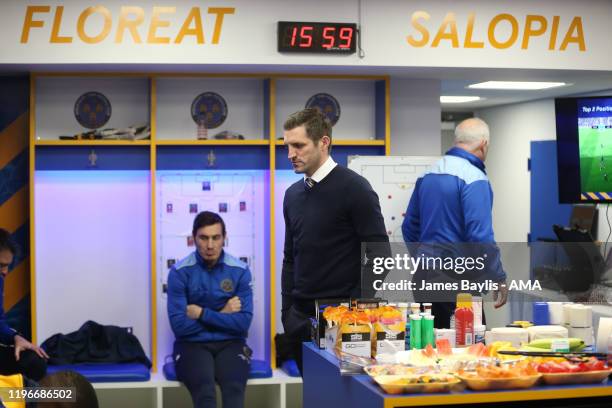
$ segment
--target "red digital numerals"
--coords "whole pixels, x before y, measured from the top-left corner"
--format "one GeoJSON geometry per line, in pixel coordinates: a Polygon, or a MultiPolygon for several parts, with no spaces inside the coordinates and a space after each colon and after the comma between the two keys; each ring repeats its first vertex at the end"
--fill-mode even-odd
{"type": "Polygon", "coordinates": [[[312,36],[313,26],[302,26],[299,31],[299,43],[297,38],[298,34],[298,27],[293,27],[291,34],[291,38],[290,45],[295,48],[297,41],[297,45],[301,48],[310,48],[312,45],[312,40],[313,40],[312,36]]]}
{"type": "MultiPolygon", "coordinates": [[[[331,26],[323,27],[322,34],[321,47],[328,50],[332,49],[336,47],[340,49],[350,49],[353,40],[354,30],[352,27],[343,27],[338,30],[337,27],[331,26]]],[[[294,26],[291,31],[290,47],[311,48],[313,45],[313,35],[314,27],[306,25],[300,27],[294,26]]]]}

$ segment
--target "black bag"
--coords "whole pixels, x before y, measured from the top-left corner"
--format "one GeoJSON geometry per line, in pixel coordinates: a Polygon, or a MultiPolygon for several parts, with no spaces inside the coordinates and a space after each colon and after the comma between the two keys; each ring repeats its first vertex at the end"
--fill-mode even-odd
{"type": "Polygon", "coordinates": [[[63,365],[83,363],[130,363],[139,362],[151,369],[151,363],[138,340],[128,329],[116,326],[104,326],[92,321],[87,321],[77,331],[67,334],[55,334],[43,342],[40,346],[50,355],[49,364],[54,365],[63,365]]]}

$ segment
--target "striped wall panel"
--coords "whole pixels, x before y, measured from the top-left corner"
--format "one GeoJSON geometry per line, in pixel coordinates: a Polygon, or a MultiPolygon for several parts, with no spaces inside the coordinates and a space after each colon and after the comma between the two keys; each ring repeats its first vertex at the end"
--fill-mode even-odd
{"type": "Polygon", "coordinates": [[[30,331],[30,302],[29,298],[30,276],[29,226],[28,155],[28,132],[29,114],[28,110],[29,82],[28,77],[0,77],[0,227],[8,230],[18,245],[20,250],[15,259],[10,273],[6,279],[4,287],[4,307],[9,325],[29,337],[30,331]]]}

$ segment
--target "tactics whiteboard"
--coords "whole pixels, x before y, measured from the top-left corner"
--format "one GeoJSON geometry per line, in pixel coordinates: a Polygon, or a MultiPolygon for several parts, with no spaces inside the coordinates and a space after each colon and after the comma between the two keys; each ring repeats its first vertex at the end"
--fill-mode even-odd
{"type": "Polygon", "coordinates": [[[351,156],[348,160],[348,167],[368,180],[379,197],[382,212],[389,237],[391,242],[403,242],[401,227],[407,206],[417,180],[428,168],[439,160],[441,156],[351,156]]]}

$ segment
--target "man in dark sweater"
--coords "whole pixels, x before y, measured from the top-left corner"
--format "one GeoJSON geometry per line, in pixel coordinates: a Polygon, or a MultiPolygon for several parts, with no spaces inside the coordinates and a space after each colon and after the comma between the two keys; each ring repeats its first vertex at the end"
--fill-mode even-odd
{"type": "Polygon", "coordinates": [[[330,156],[332,127],[327,118],[316,109],[305,109],[291,115],[284,124],[284,143],[288,148],[288,157],[296,173],[304,174],[304,178],[290,186],[285,194],[283,208],[285,223],[285,238],[282,274],[282,322],[295,356],[298,367],[302,371],[302,342],[309,338],[310,317],[315,313],[314,300],[318,298],[357,297],[361,292],[361,244],[371,242],[389,242],[386,231],[378,197],[367,180],[351,170],[336,164],[330,156]]]}

